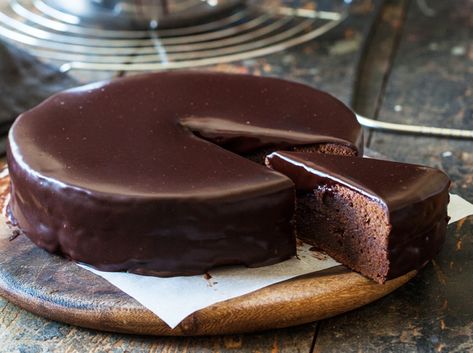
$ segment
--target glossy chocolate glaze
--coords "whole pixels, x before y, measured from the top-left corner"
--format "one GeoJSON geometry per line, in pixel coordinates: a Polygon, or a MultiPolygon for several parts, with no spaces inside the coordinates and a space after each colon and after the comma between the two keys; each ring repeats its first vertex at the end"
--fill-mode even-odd
{"type": "Polygon", "coordinates": [[[361,150],[362,131],[351,111],[330,95],[300,84],[269,78],[201,72],[174,72],[138,76],[85,86],[58,94],[19,117],[10,132],[8,154],[12,188],[11,212],[23,231],[39,246],[106,270],[127,270],[140,273],[166,275],[201,273],[216,265],[235,264],[257,266],[281,261],[295,255],[294,233],[291,223],[294,210],[294,189],[290,180],[241,156],[265,148],[273,149],[332,142],[361,150]]]}
{"type": "Polygon", "coordinates": [[[412,270],[420,268],[438,252],[444,242],[448,219],[447,214],[447,206],[449,199],[448,191],[450,183],[449,177],[440,170],[423,166],[373,159],[290,152],[276,152],[267,157],[266,162],[272,168],[291,178],[295,184],[298,191],[312,191],[318,186],[340,184],[359,192],[380,203],[385,210],[391,227],[388,242],[390,269],[387,278],[394,278],[412,270]]]}

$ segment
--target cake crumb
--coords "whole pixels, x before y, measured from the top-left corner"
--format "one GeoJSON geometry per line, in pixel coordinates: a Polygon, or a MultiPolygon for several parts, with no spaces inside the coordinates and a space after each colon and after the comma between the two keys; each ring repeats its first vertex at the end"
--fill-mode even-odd
{"type": "Polygon", "coordinates": [[[9,241],[12,241],[16,239],[21,233],[19,230],[13,230],[12,234],[9,238],[9,241]]]}
{"type": "Polygon", "coordinates": [[[326,254],[316,251],[312,251],[312,254],[311,255],[315,258],[322,261],[327,260],[328,256],[326,254]]]}
{"type": "Polygon", "coordinates": [[[206,272],[204,275],[204,279],[208,280],[212,279],[212,276],[208,273],[206,272]]]}

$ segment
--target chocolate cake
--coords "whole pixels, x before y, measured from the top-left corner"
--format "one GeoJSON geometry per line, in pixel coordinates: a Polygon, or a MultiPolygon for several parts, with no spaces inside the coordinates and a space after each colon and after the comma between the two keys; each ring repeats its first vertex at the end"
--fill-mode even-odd
{"type": "Polygon", "coordinates": [[[416,165],[364,158],[335,156],[315,153],[277,152],[267,156],[266,163],[273,169],[291,178],[295,184],[297,192],[296,228],[298,237],[313,244],[341,263],[358,272],[381,283],[421,267],[437,253],[444,242],[448,219],[447,214],[449,179],[441,170],[416,165]]]}
{"type": "Polygon", "coordinates": [[[125,270],[136,273],[158,275],[198,274],[218,265],[242,264],[252,266],[271,264],[292,257],[296,252],[293,226],[294,188],[290,179],[253,161],[275,150],[307,150],[348,155],[362,154],[362,130],[353,113],[334,97],[304,85],[278,79],[202,72],[170,72],[131,77],[85,86],[55,95],[18,118],[10,131],[7,155],[11,181],[11,200],[9,208],[13,220],[34,243],[47,250],[110,271],[125,270]]]}

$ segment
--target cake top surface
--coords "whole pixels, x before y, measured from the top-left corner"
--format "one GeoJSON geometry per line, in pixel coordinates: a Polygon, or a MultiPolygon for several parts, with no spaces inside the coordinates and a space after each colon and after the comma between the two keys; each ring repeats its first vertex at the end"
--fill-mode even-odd
{"type": "Polygon", "coordinates": [[[170,72],[135,76],[108,82],[93,84],[56,94],[38,106],[20,116],[12,127],[9,137],[9,154],[23,169],[39,177],[81,189],[119,195],[151,196],[156,195],[173,197],[184,194],[188,196],[234,194],[267,188],[271,189],[287,187],[289,181],[278,174],[241,156],[264,147],[278,148],[319,143],[337,143],[360,149],[362,144],[362,131],[353,113],[338,100],[327,94],[304,85],[278,79],[215,73],[191,72],[170,72]]]}
{"type": "Polygon", "coordinates": [[[327,155],[317,153],[275,152],[268,156],[266,161],[269,166],[291,178],[299,190],[312,190],[319,185],[327,185],[339,183],[377,200],[387,206],[391,212],[448,191],[450,181],[447,175],[438,169],[418,165],[367,158],[327,155]]]}

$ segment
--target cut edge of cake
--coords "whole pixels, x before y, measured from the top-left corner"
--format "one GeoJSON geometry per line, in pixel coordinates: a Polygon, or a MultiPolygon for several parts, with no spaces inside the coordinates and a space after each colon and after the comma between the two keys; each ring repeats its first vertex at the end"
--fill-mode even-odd
{"type": "MultiPolygon", "coordinates": [[[[324,251],[339,262],[353,270],[380,283],[421,268],[439,251],[444,242],[448,219],[447,212],[449,179],[444,173],[436,169],[402,163],[352,157],[329,156],[316,153],[276,152],[266,157],[266,165],[292,179],[297,188],[297,210],[295,219],[297,236],[301,239],[324,251]],[[366,176],[355,169],[371,164],[382,169],[376,177],[385,176],[391,189],[396,178],[396,167],[401,168],[400,177],[406,176],[406,169],[413,168],[412,189],[416,184],[416,172],[419,180],[428,176],[433,176],[432,187],[421,188],[422,195],[410,195],[416,190],[403,190],[409,183],[401,179],[399,191],[391,190],[392,195],[397,193],[406,199],[405,205],[394,197],[385,199],[369,188],[361,189],[360,185],[366,176]],[[346,173],[342,181],[339,174],[330,175],[330,163],[346,173]],[[354,180],[350,186],[350,169],[353,169],[354,180]],[[407,216],[423,218],[419,220],[412,220],[407,216]],[[324,165],[325,160],[331,161],[324,165]]],[[[382,189],[382,179],[375,183],[368,181],[367,184],[382,189]]]]}

